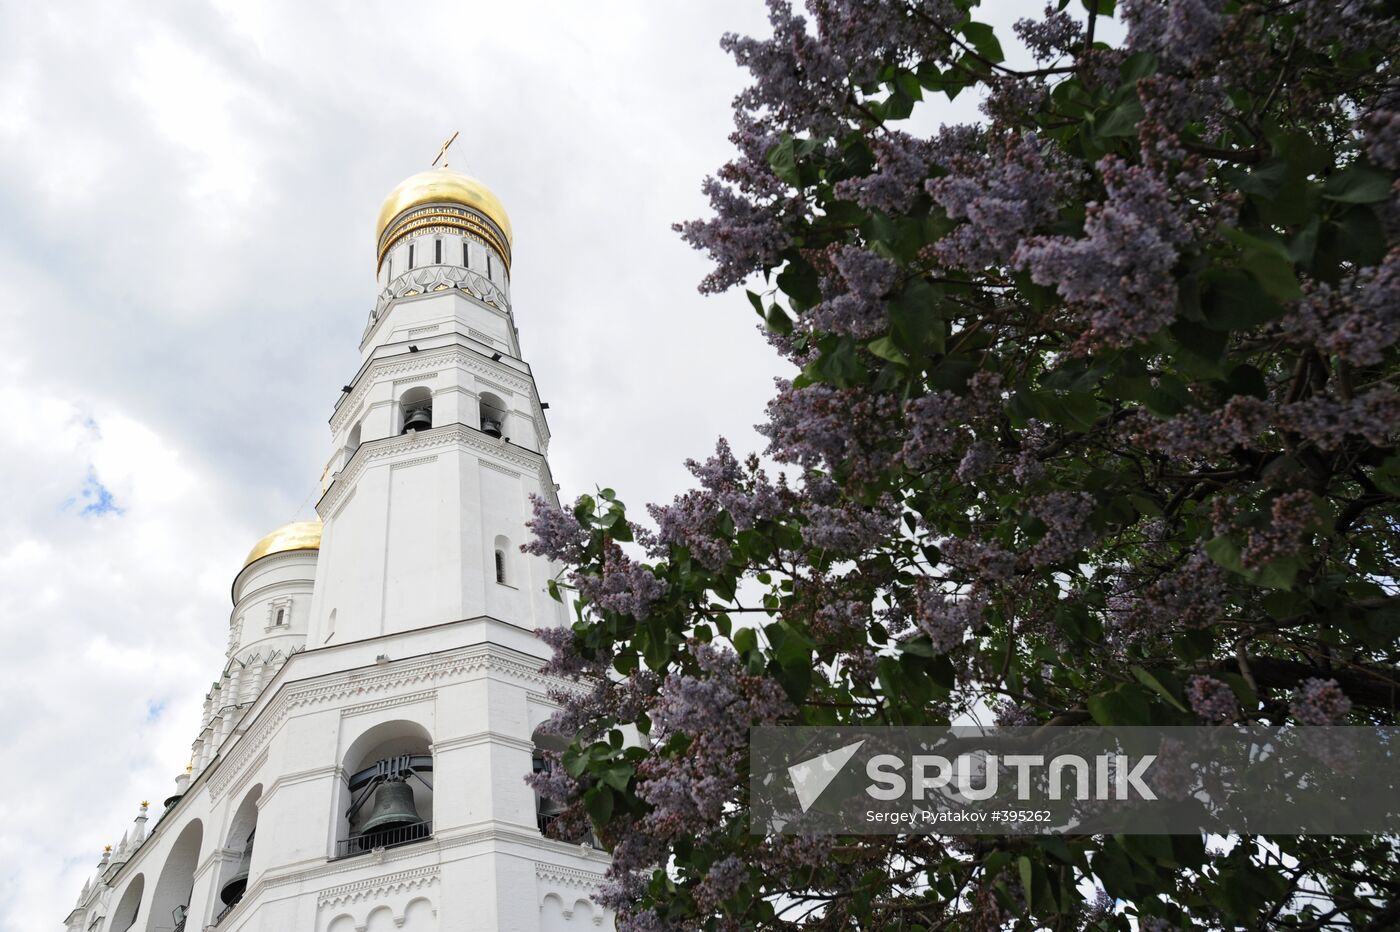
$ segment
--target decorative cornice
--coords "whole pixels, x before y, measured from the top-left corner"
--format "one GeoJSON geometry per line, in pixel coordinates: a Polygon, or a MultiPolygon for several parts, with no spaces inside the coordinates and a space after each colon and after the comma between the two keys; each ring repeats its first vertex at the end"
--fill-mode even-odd
{"type": "Polygon", "coordinates": [[[357,489],[353,488],[341,498],[341,500],[334,510],[329,516],[330,520],[338,518],[355,496],[357,489]]]}
{"type": "Polygon", "coordinates": [[[373,385],[387,378],[392,379],[428,371],[440,371],[451,366],[460,367],[477,374],[494,378],[504,386],[533,398],[532,385],[528,377],[486,356],[459,346],[448,346],[411,354],[402,354],[373,361],[361,376],[352,394],[341,403],[329,422],[332,432],[339,432],[350,419],[352,412],[357,412],[373,385]]]}
{"type": "Polygon", "coordinates": [[[519,472],[487,460],[481,460],[480,463],[482,467],[505,474],[510,477],[518,479],[523,475],[519,472]]]}
{"type": "Polygon", "coordinates": [[[432,744],[434,753],[449,751],[489,744],[533,752],[534,746],[532,741],[504,733],[488,730],[432,744]]]}
{"type": "Polygon", "coordinates": [[[404,461],[395,462],[390,464],[391,471],[435,462],[439,459],[437,455],[431,455],[416,458],[404,461]]]}
{"type": "Polygon", "coordinates": [[[437,696],[437,690],[427,690],[402,696],[378,700],[344,708],[341,712],[341,717],[346,718],[426,701],[434,701],[437,696]]]}
{"type": "MultiPolygon", "coordinates": [[[[249,730],[221,763],[228,774],[241,773],[248,761],[265,749],[272,736],[294,709],[326,704],[359,695],[367,695],[400,686],[418,683],[428,684],[452,676],[490,671],[502,673],[528,686],[578,688],[577,684],[541,673],[538,667],[504,655],[501,648],[486,642],[417,659],[394,662],[380,672],[356,670],[335,674],[308,683],[285,686],[271,698],[259,716],[261,724],[249,730]]],[[[216,798],[220,794],[214,788],[218,775],[210,779],[211,795],[216,798]]]]}
{"type": "Polygon", "coordinates": [[[591,892],[596,891],[605,878],[603,873],[593,873],[543,862],[535,862],[535,879],[561,886],[583,888],[591,892]]]}
{"type": "Polygon", "coordinates": [[[508,312],[510,307],[509,298],[503,289],[479,273],[449,266],[434,266],[400,274],[381,291],[377,298],[365,336],[369,337],[384,319],[389,308],[395,301],[448,290],[455,290],[497,311],[508,312]]]}
{"type": "Polygon", "coordinates": [[[262,751],[252,763],[236,772],[231,767],[227,772],[227,776],[216,774],[209,784],[211,799],[216,800],[223,795],[226,788],[232,793],[239,793],[250,781],[252,776],[261,768],[268,758],[268,749],[264,747],[262,751]]]}
{"type": "Polygon", "coordinates": [[[542,469],[543,455],[508,443],[461,424],[453,424],[383,440],[367,441],[360,446],[315,507],[323,519],[335,512],[341,497],[347,494],[361,474],[372,462],[409,453],[418,453],[447,446],[458,445],[505,460],[536,476],[542,469]]]}
{"type": "Polygon", "coordinates": [[[393,380],[392,385],[395,387],[402,385],[435,379],[441,374],[440,370],[393,380]]]}
{"type": "Polygon", "coordinates": [[[366,900],[382,898],[386,896],[422,888],[438,882],[440,878],[438,865],[432,865],[329,888],[318,893],[317,902],[318,908],[332,908],[366,900]]]}

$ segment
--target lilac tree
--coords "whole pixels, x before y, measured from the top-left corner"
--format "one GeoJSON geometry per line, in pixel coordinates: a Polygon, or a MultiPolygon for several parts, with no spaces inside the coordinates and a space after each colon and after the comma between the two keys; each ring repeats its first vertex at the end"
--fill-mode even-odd
{"type": "Polygon", "coordinates": [[[1269,837],[1209,853],[1201,837],[786,837],[747,833],[746,731],[752,724],[936,724],[988,710],[1012,724],[1394,723],[1400,702],[1397,502],[1400,498],[1400,261],[1398,23],[1394,2],[1186,0],[1062,0],[1014,30],[1037,64],[1014,69],[972,0],[809,0],[806,16],[770,0],[771,37],[722,40],[754,83],[736,99],[735,158],[704,183],[714,215],[679,225],[681,236],[715,260],[703,292],[764,282],[747,296],[769,341],[794,367],[768,404],[766,460],[737,458],[722,439],[710,459],[690,464],[697,485],[635,525],[610,489],[560,512],[537,504],[531,550],[566,562],[580,609],[574,629],[552,635],[556,668],[588,685],[563,699],[557,727],[576,738],[540,788],[570,804],[565,830],[589,820],[615,857],[606,896],[626,929],[818,926],[833,928],[1390,928],[1400,921],[1400,863],[1392,838],[1269,837]],[[919,136],[902,120],[957,94],[980,94],[984,121],[919,136]],[[1096,38],[1110,15],[1127,25],[1119,47],[1096,38]]]}

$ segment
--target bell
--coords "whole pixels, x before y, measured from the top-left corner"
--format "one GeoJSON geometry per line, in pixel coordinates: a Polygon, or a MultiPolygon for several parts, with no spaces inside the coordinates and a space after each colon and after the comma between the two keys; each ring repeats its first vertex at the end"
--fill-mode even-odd
{"type": "Polygon", "coordinates": [[[238,863],[235,868],[231,877],[225,882],[220,891],[220,898],[224,905],[229,906],[238,901],[246,889],[249,875],[254,839],[250,836],[238,863]]]}
{"type": "Polygon", "coordinates": [[[495,438],[500,438],[502,435],[500,420],[486,416],[482,416],[482,432],[495,438]]]}
{"type": "Polygon", "coordinates": [[[432,427],[431,408],[425,406],[412,409],[406,412],[403,433],[407,433],[411,431],[427,430],[432,427]]]}
{"type": "Polygon", "coordinates": [[[421,823],[423,821],[416,811],[412,787],[398,777],[391,777],[376,788],[373,808],[365,820],[360,830],[362,835],[376,834],[421,823]]]}

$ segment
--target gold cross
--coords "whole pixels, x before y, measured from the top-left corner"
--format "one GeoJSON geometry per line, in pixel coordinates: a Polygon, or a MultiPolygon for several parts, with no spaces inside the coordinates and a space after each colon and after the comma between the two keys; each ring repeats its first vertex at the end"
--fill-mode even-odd
{"type": "Polygon", "coordinates": [[[454,132],[451,137],[444,142],[436,156],[432,162],[432,166],[437,166],[440,159],[442,162],[442,168],[446,169],[448,165],[446,157],[447,157],[449,148],[455,141],[459,134],[458,132],[454,132]]]}

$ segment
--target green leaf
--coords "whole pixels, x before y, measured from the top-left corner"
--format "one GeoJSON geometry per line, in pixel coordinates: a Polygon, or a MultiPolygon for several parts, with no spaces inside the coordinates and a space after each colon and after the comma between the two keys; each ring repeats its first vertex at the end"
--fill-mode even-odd
{"type": "Polygon", "coordinates": [[[1324,187],[1324,198],[1342,203],[1361,204],[1375,203],[1386,200],[1392,195],[1393,181],[1389,175],[1364,163],[1357,163],[1329,177],[1324,187]]]}
{"type": "Polygon", "coordinates": [[[1239,229],[1222,224],[1220,230],[1223,236],[1242,250],[1244,266],[1264,290],[1274,297],[1285,300],[1292,300],[1302,297],[1303,293],[1297,279],[1287,248],[1281,242],[1252,236],[1239,229]]]}
{"type": "Polygon", "coordinates": [[[793,322],[783,309],[775,303],[769,307],[765,320],[768,329],[773,332],[784,335],[792,333],[793,328],[793,322]]]}
{"type": "Polygon", "coordinates": [[[600,781],[612,787],[620,792],[626,792],[631,777],[634,771],[632,766],[624,762],[610,764],[599,776],[600,781]]]}
{"type": "Polygon", "coordinates": [[[733,633],[732,640],[737,651],[741,654],[745,654],[757,649],[758,645],[757,634],[753,628],[741,628],[733,633]]]}
{"type": "Polygon", "coordinates": [[[1131,671],[1137,680],[1163,697],[1176,709],[1184,713],[1188,711],[1184,705],[1155,677],[1141,666],[1133,665],[1131,671]]]}
{"type": "Polygon", "coordinates": [[[867,350],[878,357],[902,365],[907,365],[908,359],[894,344],[890,337],[886,336],[876,339],[867,345],[867,350]]]}
{"type": "Polygon", "coordinates": [[[1208,556],[1218,565],[1233,572],[1239,573],[1243,572],[1240,560],[1240,546],[1224,534],[1207,542],[1204,548],[1208,556]]]}
{"type": "Polygon", "coordinates": [[[1283,306],[1271,298],[1256,280],[1238,271],[1231,270],[1213,275],[1205,282],[1201,305],[1207,327],[1220,331],[1250,328],[1280,318],[1284,312],[1283,306]]]}
{"type": "Polygon", "coordinates": [[[1089,697],[1086,704],[1091,715],[1098,724],[1106,726],[1113,725],[1149,725],[1150,709],[1145,696],[1135,687],[1128,684],[1120,684],[1108,692],[1089,697]]]}
{"type": "MultiPolygon", "coordinates": [[[[1155,54],[1148,52],[1138,52],[1128,56],[1120,67],[1120,77],[1122,84],[1135,85],[1140,80],[1156,72],[1158,63],[1155,54]]],[[[1104,15],[1111,15],[1111,3],[1109,3],[1110,13],[1104,15]]]]}
{"type": "Polygon", "coordinates": [[[788,184],[798,188],[800,184],[800,178],[796,162],[793,137],[788,134],[784,134],[778,143],[772,146],[767,154],[767,159],[776,176],[788,184]]]}
{"type": "Polygon", "coordinates": [[[960,31],[974,49],[983,57],[994,63],[1001,63],[1004,59],[1003,50],[994,32],[993,27],[987,24],[975,22],[967,22],[960,31]]]}
{"type": "Polygon", "coordinates": [[[762,318],[766,318],[761,296],[751,290],[746,290],[746,296],[756,312],[762,318]]]}
{"type": "Polygon", "coordinates": [[[1109,138],[1133,136],[1137,135],[1137,127],[1146,114],[1140,101],[1134,97],[1116,106],[1100,121],[1096,122],[1094,129],[1095,134],[1101,138],[1109,138]]]}
{"type": "Polygon", "coordinates": [[[586,812],[596,825],[605,825],[612,815],[614,803],[612,790],[601,784],[597,784],[584,793],[584,803],[586,812]]]}
{"type": "Polygon", "coordinates": [[[1033,912],[1032,898],[1035,885],[1034,880],[1035,873],[1033,863],[1027,855],[1021,855],[1018,859],[1018,871],[1026,903],[1027,914],[1033,912]]]}

